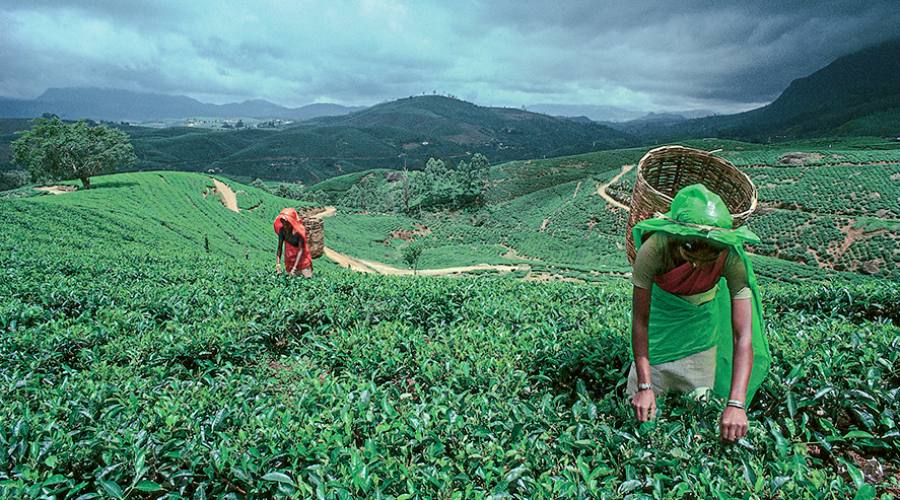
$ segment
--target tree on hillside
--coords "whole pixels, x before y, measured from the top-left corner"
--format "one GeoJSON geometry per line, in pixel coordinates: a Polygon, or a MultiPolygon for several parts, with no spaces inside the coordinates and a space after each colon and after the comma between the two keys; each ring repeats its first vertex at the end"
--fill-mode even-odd
{"type": "Polygon", "coordinates": [[[483,195],[487,187],[489,168],[489,163],[486,157],[479,153],[474,154],[469,162],[461,161],[457,170],[462,193],[457,203],[459,205],[481,205],[483,202],[483,195]]]}
{"type": "Polygon", "coordinates": [[[20,170],[11,170],[9,171],[0,171],[0,191],[12,190],[21,187],[29,182],[29,176],[27,172],[20,170]]]}
{"type": "Polygon", "coordinates": [[[459,187],[453,171],[447,167],[443,160],[431,158],[427,161],[424,171],[418,177],[421,182],[418,187],[417,199],[415,205],[425,209],[451,205],[459,192],[459,187]]]}
{"type": "Polygon", "coordinates": [[[462,208],[483,203],[483,195],[486,190],[488,177],[488,160],[481,154],[474,154],[470,161],[460,161],[456,167],[448,167],[442,160],[433,158],[429,159],[423,172],[417,176],[415,206],[421,209],[442,208],[440,207],[462,208]]]}
{"type": "Polygon", "coordinates": [[[423,244],[412,242],[402,248],[402,257],[409,267],[413,269],[414,275],[417,274],[417,270],[418,262],[423,251],[423,244]]]}
{"type": "Polygon", "coordinates": [[[128,135],[121,131],[102,125],[90,126],[84,121],[73,123],[65,123],[57,118],[47,119],[40,118],[35,120],[32,129],[25,132],[11,144],[14,163],[26,167],[34,180],[63,180],[80,179],[85,189],[90,189],[90,177],[101,174],[114,172],[117,167],[131,165],[137,160],[128,135]]]}

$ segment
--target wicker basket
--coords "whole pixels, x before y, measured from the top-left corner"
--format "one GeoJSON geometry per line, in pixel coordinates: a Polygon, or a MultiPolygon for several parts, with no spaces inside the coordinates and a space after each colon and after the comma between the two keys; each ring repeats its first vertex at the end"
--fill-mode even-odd
{"type": "Polygon", "coordinates": [[[320,208],[309,208],[305,207],[297,209],[300,219],[307,231],[308,237],[307,242],[311,256],[314,260],[320,257],[324,254],[324,224],[321,218],[313,215],[323,210],[320,208]]]}
{"type": "Polygon", "coordinates": [[[646,153],[639,162],[637,173],[637,178],[633,192],[626,236],[626,251],[629,262],[633,263],[636,254],[632,233],[633,226],[642,220],[652,217],[656,212],[668,212],[673,197],[681,188],[692,184],[701,183],[722,198],[733,217],[735,228],[745,223],[757,207],[757,190],[750,178],[729,162],[704,151],[674,145],[656,148],[646,153]]]}

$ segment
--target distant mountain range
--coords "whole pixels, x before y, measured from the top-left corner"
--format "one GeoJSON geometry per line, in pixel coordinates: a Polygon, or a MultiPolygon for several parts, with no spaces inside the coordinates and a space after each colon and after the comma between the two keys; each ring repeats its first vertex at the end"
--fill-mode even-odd
{"type": "Polygon", "coordinates": [[[491,162],[556,156],[636,145],[636,140],[627,134],[593,122],[580,123],[516,109],[484,107],[444,96],[418,96],[384,103],[343,116],[315,118],[277,131],[255,129],[227,132],[182,128],[154,129],[127,126],[139,158],[138,168],[203,170],[213,168],[232,175],[287,180],[319,181],[333,176],[371,168],[421,168],[431,156],[455,163],[477,152],[485,154],[491,162]]]}
{"type": "Polygon", "coordinates": [[[364,108],[321,103],[292,108],[285,107],[263,100],[250,100],[239,103],[215,104],[204,103],[190,97],[97,88],[50,88],[34,100],[23,100],[0,98],[0,118],[30,118],[40,116],[45,113],[52,113],[64,119],[74,119],[87,118],[97,120],[141,122],[169,119],[180,119],[196,117],[227,118],[250,118],[304,120],[317,117],[347,114],[364,108]]]}
{"type": "MultiPolygon", "coordinates": [[[[491,162],[557,156],[637,145],[636,139],[628,134],[591,121],[579,122],[516,109],[484,107],[449,97],[429,95],[399,99],[340,116],[320,116],[277,130],[251,128],[228,131],[183,127],[153,128],[128,125],[115,125],[130,134],[139,160],[135,169],[217,170],[234,176],[314,182],[345,173],[372,168],[421,168],[431,156],[455,163],[476,153],[484,153],[491,162]]],[[[0,169],[10,168],[8,145],[15,137],[15,131],[30,127],[28,119],[0,119],[0,169]]],[[[182,101],[184,110],[192,100],[182,101]]]]}
{"type": "Polygon", "coordinates": [[[885,135],[900,136],[900,38],[839,58],[820,70],[806,77],[794,80],[780,96],[769,105],[739,114],[713,116],[691,120],[661,121],[633,121],[611,125],[623,131],[640,136],[644,141],[659,142],[684,138],[703,137],[729,138],[762,142],[801,137],[821,137],[833,135],[885,135]]]}
{"type": "MultiPolygon", "coordinates": [[[[900,135],[900,39],[840,58],[810,76],[796,80],[771,104],[748,112],[693,119],[677,114],[650,114],[624,123],[599,123],[584,116],[561,118],[519,109],[481,106],[453,98],[434,95],[405,98],[358,110],[332,105],[318,105],[289,109],[264,101],[219,105],[205,104],[190,98],[94,89],[52,89],[33,101],[0,100],[0,117],[14,109],[28,116],[50,111],[66,118],[95,117],[114,121],[203,116],[285,118],[305,121],[278,130],[250,129],[227,131],[182,127],[158,128],[118,125],[130,134],[139,158],[137,169],[216,170],[236,176],[314,182],[340,174],[372,168],[421,168],[430,156],[456,162],[480,151],[492,162],[557,156],[703,137],[715,137],[759,141],[775,141],[798,137],[824,137],[836,135],[900,135]],[[23,101],[35,106],[29,114],[22,111],[23,101]]],[[[0,119],[0,169],[9,169],[9,144],[16,132],[30,126],[28,119],[0,119]]]]}
{"type": "MultiPolygon", "coordinates": [[[[544,104],[526,105],[527,110],[559,117],[576,118],[585,118],[602,123],[611,123],[630,121],[643,119],[648,116],[652,116],[657,114],[620,107],[604,105],[544,104]]],[[[698,109],[671,112],[666,114],[678,115],[686,119],[698,118],[712,115],[716,113],[709,110],[698,109]]]]}

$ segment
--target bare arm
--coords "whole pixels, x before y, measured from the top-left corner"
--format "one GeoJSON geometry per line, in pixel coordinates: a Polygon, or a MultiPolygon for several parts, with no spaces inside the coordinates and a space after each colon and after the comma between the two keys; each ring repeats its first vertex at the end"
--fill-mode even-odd
{"type": "Polygon", "coordinates": [[[737,299],[732,301],[733,356],[733,367],[731,389],[729,399],[745,401],[753,363],[752,336],[751,311],[751,299],[737,299]]]}
{"type": "Polygon", "coordinates": [[[632,308],[632,344],[633,356],[636,368],[639,383],[651,383],[649,355],[648,327],[651,290],[636,287],[633,287],[632,308]]]}
{"type": "MultiPolygon", "coordinates": [[[[751,299],[733,299],[732,305],[733,355],[732,378],[729,399],[746,403],[746,395],[753,364],[751,299]]],[[[725,407],[720,425],[722,438],[731,442],[744,436],[749,428],[745,410],[733,407],[725,407]]]]}
{"type": "Polygon", "coordinates": [[[279,232],[279,237],[277,245],[276,254],[276,271],[279,272],[281,271],[281,259],[284,241],[284,237],[283,233],[279,232]]]}
{"type": "MultiPolygon", "coordinates": [[[[632,305],[632,348],[635,367],[639,384],[648,384],[652,382],[650,368],[648,330],[651,290],[634,286],[633,290],[632,305]]],[[[652,390],[639,390],[632,399],[632,405],[635,409],[636,417],[642,422],[652,419],[656,411],[655,396],[652,390]]]]}
{"type": "Polygon", "coordinates": [[[298,252],[295,258],[291,271],[292,275],[295,272],[301,259],[303,255],[303,249],[305,245],[305,239],[302,234],[298,235],[300,242],[298,248],[298,252]]]}

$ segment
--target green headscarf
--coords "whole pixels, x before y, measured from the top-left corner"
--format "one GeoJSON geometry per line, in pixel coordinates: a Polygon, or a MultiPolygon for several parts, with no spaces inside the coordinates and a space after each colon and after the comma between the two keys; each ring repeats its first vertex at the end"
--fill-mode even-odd
{"type": "Polygon", "coordinates": [[[730,247],[742,247],[743,243],[760,243],[759,237],[745,226],[734,229],[732,216],[726,205],[719,196],[701,184],[694,184],[685,187],[678,191],[671,204],[670,210],[664,214],[657,214],[654,218],[646,219],[635,226],[632,233],[637,250],[642,242],[641,236],[657,231],[662,231],[673,235],[706,238],[719,242],[730,247]]]}
{"type": "MultiPolygon", "coordinates": [[[[752,339],[754,360],[747,393],[747,405],[751,401],[768,372],[771,359],[766,338],[759,290],[752,265],[743,247],[743,243],[760,243],[759,237],[745,226],[733,229],[733,218],[721,198],[701,184],[694,184],[680,189],[672,201],[669,211],[636,224],[632,232],[636,250],[640,248],[645,236],[657,231],[676,236],[705,238],[722,244],[739,255],[747,271],[748,283],[752,293],[752,339]]],[[[716,298],[699,306],[690,305],[683,299],[663,290],[654,284],[652,289],[650,322],[648,328],[650,364],[659,364],[675,360],[717,346],[716,374],[714,392],[725,399],[729,396],[731,385],[733,339],[731,320],[731,300],[727,293],[717,293],[716,298]]],[[[724,279],[720,278],[719,289],[728,289],[724,279]]]]}

